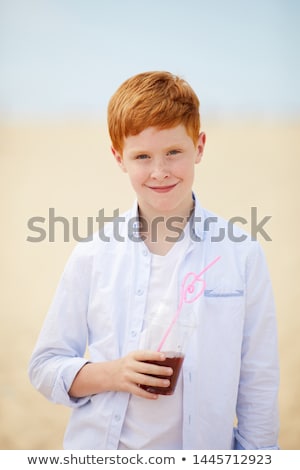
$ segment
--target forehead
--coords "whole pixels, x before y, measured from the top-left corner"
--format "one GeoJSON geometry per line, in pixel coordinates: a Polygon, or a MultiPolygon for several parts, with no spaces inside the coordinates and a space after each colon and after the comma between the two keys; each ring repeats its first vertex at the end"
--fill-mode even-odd
{"type": "Polygon", "coordinates": [[[144,148],[166,147],[171,146],[175,144],[185,144],[192,140],[190,136],[187,133],[185,126],[180,124],[180,125],[170,128],[165,129],[161,129],[154,127],[149,127],[145,129],[138,134],[134,135],[131,135],[124,139],[124,143],[123,150],[126,151],[136,149],[140,150],[144,148]]]}

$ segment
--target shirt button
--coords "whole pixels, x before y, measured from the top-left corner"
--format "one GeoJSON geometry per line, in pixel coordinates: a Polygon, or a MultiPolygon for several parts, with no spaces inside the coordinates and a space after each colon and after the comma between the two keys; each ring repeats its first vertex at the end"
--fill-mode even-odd
{"type": "Polygon", "coordinates": [[[148,252],[145,248],[142,252],[142,254],[146,257],[148,254],[148,252]]]}
{"type": "Polygon", "coordinates": [[[114,417],[116,422],[119,422],[121,418],[120,415],[115,415],[115,417],[114,417]]]}
{"type": "Polygon", "coordinates": [[[134,330],[132,330],[131,333],[131,337],[133,338],[137,336],[137,332],[134,330]]]}
{"type": "Polygon", "coordinates": [[[144,292],[144,290],[142,289],[138,289],[137,291],[137,295],[141,296],[144,292]]]}

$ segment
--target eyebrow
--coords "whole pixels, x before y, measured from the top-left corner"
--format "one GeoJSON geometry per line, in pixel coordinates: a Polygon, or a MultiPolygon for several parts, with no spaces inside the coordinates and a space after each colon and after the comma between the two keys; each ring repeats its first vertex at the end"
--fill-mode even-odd
{"type": "MultiPolygon", "coordinates": [[[[178,149],[184,147],[184,143],[182,142],[177,142],[173,144],[171,144],[163,148],[163,152],[167,152],[174,149],[178,149]]],[[[135,149],[132,149],[129,151],[130,155],[133,154],[147,154],[152,153],[148,150],[137,149],[139,148],[135,149]]]]}

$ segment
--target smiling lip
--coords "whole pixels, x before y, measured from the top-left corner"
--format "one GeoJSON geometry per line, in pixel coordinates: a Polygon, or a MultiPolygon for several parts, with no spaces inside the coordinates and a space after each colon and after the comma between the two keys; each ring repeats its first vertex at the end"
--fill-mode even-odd
{"type": "Polygon", "coordinates": [[[161,193],[165,193],[170,191],[178,184],[172,184],[174,185],[164,186],[155,186],[157,187],[148,186],[148,188],[156,192],[161,193]]]}

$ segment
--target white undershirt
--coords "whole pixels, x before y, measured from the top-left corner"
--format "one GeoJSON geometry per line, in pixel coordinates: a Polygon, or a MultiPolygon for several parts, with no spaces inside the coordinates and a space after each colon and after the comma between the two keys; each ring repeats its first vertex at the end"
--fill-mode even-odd
{"type": "MultiPolygon", "coordinates": [[[[120,438],[119,449],[182,449],[182,373],[180,373],[174,394],[170,396],[160,395],[157,400],[149,400],[132,395],[130,397],[125,419],[120,438]]],[[[170,251],[164,256],[151,254],[151,272],[144,325],[161,310],[163,298],[168,307],[170,318],[174,313],[178,301],[177,288],[177,275],[180,262],[190,242],[188,234],[186,230],[183,240],[174,244],[170,251]]]]}

